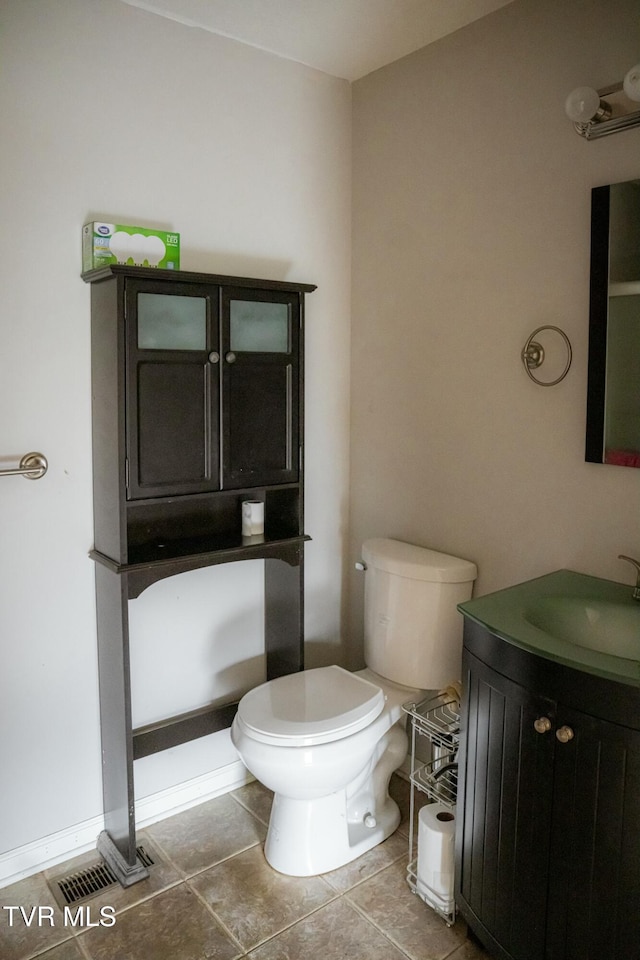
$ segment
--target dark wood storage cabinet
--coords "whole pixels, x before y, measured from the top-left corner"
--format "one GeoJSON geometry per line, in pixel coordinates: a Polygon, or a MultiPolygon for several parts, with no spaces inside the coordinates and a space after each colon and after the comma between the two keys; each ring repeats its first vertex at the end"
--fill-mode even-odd
{"type": "Polygon", "coordinates": [[[265,560],[265,635],[268,679],[303,668],[303,547],[305,539],[303,513],[303,366],[304,296],[316,288],[312,285],[113,265],[82,275],[91,284],[94,519],[98,634],[105,824],[98,847],[125,886],[147,875],[136,855],[133,760],[229,726],[237,705],[200,710],[141,729],[132,730],[129,667],[128,603],[156,581],[183,572],[220,563],[260,558],[265,560]],[[241,503],[248,498],[265,502],[265,537],[242,540],[241,503]]]}
{"type": "Polygon", "coordinates": [[[458,802],[456,904],[474,932],[494,957],[509,960],[640,960],[640,715],[637,688],[576,671],[512,647],[469,620],[465,624],[463,727],[458,802]]]}

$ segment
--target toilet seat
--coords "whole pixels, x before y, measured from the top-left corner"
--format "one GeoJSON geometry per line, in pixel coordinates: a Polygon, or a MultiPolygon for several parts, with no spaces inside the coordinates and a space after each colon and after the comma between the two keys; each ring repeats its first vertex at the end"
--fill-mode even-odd
{"type": "Polygon", "coordinates": [[[237,719],[253,739],[269,744],[294,747],[309,746],[343,739],[365,728],[381,713],[385,700],[383,690],[359,676],[334,665],[284,676],[267,682],[245,694],[239,705],[237,719]]]}

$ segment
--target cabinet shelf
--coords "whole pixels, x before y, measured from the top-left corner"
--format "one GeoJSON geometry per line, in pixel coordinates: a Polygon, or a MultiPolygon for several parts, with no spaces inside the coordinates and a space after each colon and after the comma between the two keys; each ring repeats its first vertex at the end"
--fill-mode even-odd
{"type": "Polygon", "coordinates": [[[176,561],[206,554],[208,556],[233,552],[234,556],[240,552],[243,559],[259,558],[263,549],[284,543],[301,542],[310,538],[306,536],[265,538],[260,542],[244,543],[236,533],[225,536],[215,535],[184,539],[168,540],[162,543],[149,543],[130,549],[130,559],[129,568],[152,563],[161,563],[165,561],[176,561]]]}
{"type": "Polygon", "coordinates": [[[202,562],[203,566],[249,559],[262,559],[273,556],[275,552],[285,550],[293,545],[300,544],[311,539],[309,535],[275,539],[252,544],[232,543],[224,544],[220,543],[212,544],[206,550],[203,542],[198,543],[190,541],[174,545],[176,551],[170,555],[151,555],[134,559],[131,563],[121,564],[95,550],[90,551],[89,556],[118,574],[133,574],[150,568],[177,567],[197,560],[202,562]]]}
{"type": "Polygon", "coordinates": [[[117,557],[96,545],[97,551],[111,557],[121,565],[134,565],[186,558],[198,554],[211,554],[233,550],[247,550],[247,560],[257,554],[262,547],[282,542],[304,538],[301,526],[301,492],[298,484],[273,488],[263,487],[246,490],[127,502],[126,517],[128,533],[126,552],[117,557]],[[265,532],[263,541],[246,542],[242,537],[242,501],[246,499],[258,499],[265,503],[265,532]]]}
{"type": "Polygon", "coordinates": [[[222,547],[219,542],[213,550],[197,549],[195,544],[183,544],[185,551],[189,545],[192,551],[172,556],[141,558],[134,562],[121,564],[95,550],[90,551],[89,556],[94,560],[114,573],[127,576],[128,586],[128,599],[135,599],[149,586],[158,581],[184,572],[224,563],[256,559],[279,559],[291,564],[299,564],[301,544],[311,539],[308,535],[297,536],[249,544],[230,544],[222,547]]]}

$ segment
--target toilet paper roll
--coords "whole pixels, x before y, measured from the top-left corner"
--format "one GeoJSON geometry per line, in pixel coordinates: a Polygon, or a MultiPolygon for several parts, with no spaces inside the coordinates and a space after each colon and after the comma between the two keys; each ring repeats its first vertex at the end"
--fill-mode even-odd
{"type": "Polygon", "coordinates": [[[242,502],[242,537],[250,537],[264,534],[264,502],[255,500],[250,500],[242,502]]]}
{"type": "Polygon", "coordinates": [[[454,851],[455,811],[438,803],[432,803],[420,808],[418,823],[418,841],[417,884],[419,892],[428,897],[430,893],[445,904],[453,903],[454,875],[454,851]]]}

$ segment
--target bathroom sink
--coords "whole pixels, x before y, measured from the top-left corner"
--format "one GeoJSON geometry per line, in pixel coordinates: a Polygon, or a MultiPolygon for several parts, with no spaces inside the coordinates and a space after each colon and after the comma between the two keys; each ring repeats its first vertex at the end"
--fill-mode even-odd
{"type": "Polygon", "coordinates": [[[633,586],[568,570],[560,570],[460,604],[458,608],[468,620],[484,628],[493,635],[531,653],[582,671],[628,684],[640,688],[640,603],[633,598],[633,586]]]}
{"type": "Polygon", "coordinates": [[[524,612],[525,619],[534,626],[562,640],[592,650],[635,661],[640,661],[640,603],[635,606],[610,601],[575,597],[548,597],[539,599],[524,612]]]}

